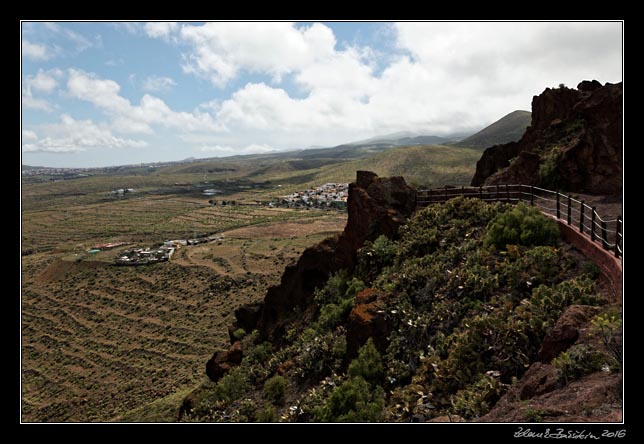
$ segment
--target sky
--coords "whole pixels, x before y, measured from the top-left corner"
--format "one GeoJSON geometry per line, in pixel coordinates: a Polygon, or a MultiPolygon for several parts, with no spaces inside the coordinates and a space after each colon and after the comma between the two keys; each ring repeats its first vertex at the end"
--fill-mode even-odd
{"type": "Polygon", "coordinates": [[[573,88],[583,79],[615,83],[622,81],[622,22],[294,22],[25,22],[21,24],[22,164],[56,167],[94,167],[261,153],[330,146],[400,131],[442,136],[473,133],[517,109],[530,110],[533,96],[562,83],[573,88]]]}

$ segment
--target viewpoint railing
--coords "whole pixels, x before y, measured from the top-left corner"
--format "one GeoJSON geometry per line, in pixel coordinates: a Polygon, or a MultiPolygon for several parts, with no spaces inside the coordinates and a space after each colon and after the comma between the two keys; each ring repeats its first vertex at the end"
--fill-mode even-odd
{"type": "Polygon", "coordinates": [[[599,243],[603,249],[612,251],[615,257],[621,257],[623,241],[622,230],[622,216],[609,220],[602,219],[597,212],[595,207],[590,207],[582,200],[577,200],[566,194],[529,185],[497,185],[478,187],[447,187],[421,190],[417,190],[417,206],[421,208],[433,203],[442,203],[452,198],[459,196],[478,198],[485,201],[498,201],[513,204],[520,202],[525,202],[540,209],[541,212],[554,216],[558,219],[578,229],[580,233],[586,236],[593,242],[599,243]]]}

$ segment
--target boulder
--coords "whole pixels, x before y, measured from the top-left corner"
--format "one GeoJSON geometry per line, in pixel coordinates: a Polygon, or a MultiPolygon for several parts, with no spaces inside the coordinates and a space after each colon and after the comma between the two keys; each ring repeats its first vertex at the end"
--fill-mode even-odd
{"type": "Polygon", "coordinates": [[[206,373],[213,382],[216,382],[220,379],[232,368],[240,364],[242,360],[243,354],[241,344],[238,340],[226,351],[220,351],[215,353],[206,365],[206,373]]]}
{"type": "Polygon", "coordinates": [[[573,305],[566,308],[552,329],[545,338],[538,353],[537,359],[542,362],[549,362],[571,346],[576,342],[580,335],[580,330],[585,327],[593,316],[598,313],[599,307],[580,305],[573,305]]]}
{"type": "Polygon", "coordinates": [[[546,364],[539,362],[532,364],[521,380],[519,388],[519,396],[521,400],[529,399],[542,394],[548,393],[563,386],[559,378],[559,374],[557,368],[550,364],[546,364]]]}
{"type": "Polygon", "coordinates": [[[366,342],[370,338],[372,338],[375,346],[382,353],[386,351],[388,344],[388,337],[391,331],[391,326],[386,311],[386,301],[388,295],[377,290],[368,288],[357,294],[355,304],[348,318],[346,340],[347,338],[347,357],[350,359],[357,356],[359,350],[366,342]]]}
{"type": "Polygon", "coordinates": [[[261,316],[261,312],[263,308],[263,301],[243,305],[234,311],[235,319],[236,319],[235,326],[238,328],[242,328],[246,331],[249,332],[257,328],[257,324],[261,316]]]}

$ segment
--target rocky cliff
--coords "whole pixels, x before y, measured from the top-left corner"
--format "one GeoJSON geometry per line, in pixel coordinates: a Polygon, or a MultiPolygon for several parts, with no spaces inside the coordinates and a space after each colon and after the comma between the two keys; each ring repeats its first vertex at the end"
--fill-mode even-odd
{"type": "Polygon", "coordinates": [[[349,211],[348,220],[344,231],[339,237],[331,238],[305,250],[296,264],[286,267],[281,279],[280,285],[270,288],[257,314],[257,326],[249,325],[244,319],[246,307],[236,312],[237,324],[249,331],[257,327],[262,338],[277,344],[281,341],[284,326],[293,320],[293,316],[311,317],[312,296],[315,288],[323,286],[330,274],[341,269],[353,269],[356,251],[368,240],[373,240],[383,234],[389,237],[395,237],[398,227],[406,222],[415,210],[415,190],[407,185],[402,177],[379,178],[375,173],[364,171],[357,171],[357,181],[349,185],[348,207],[349,211]]]}
{"type": "Polygon", "coordinates": [[[622,163],[623,159],[622,126],[622,83],[602,85],[595,80],[581,82],[576,89],[562,87],[555,89],[547,88],[541,95],[533,97],[531,125],[519,141],[487,148],[479,161],[472,182],[473,186],[513,183],[520,183],[594,194],[620,194],[622,189],[622,163]]]}

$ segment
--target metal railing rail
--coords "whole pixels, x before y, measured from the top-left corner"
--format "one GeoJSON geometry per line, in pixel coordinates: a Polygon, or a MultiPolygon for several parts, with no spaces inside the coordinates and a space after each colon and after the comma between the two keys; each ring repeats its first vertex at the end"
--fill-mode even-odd
{"type": "Polygon", "coordinates": [[[530,185],[516,184],[507,184],[476,187],[447,187],[426,189],[417,191],[417,207],[422,208],[434,203],[443,203],[452,198],[462,196],[478,198],[484,201],[495,201],[513,204],[524,202],[536,207],[542,212],[553,216],[571,226],[575,227],[581,233],[600,245],[605,250],[612,251],[615,257],[622,257],[623,251],[622,216],[609,220],[603,220],[597,212],[595,207],[591,207],[582,200],[578,200],[567,194],[530,185]]]}

